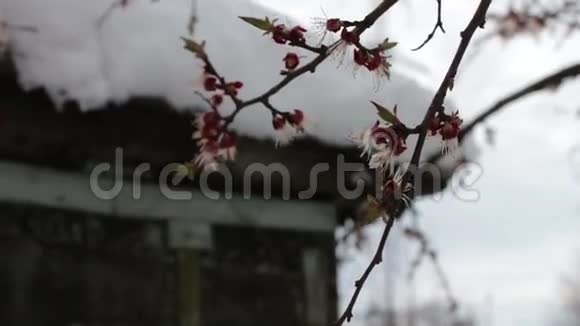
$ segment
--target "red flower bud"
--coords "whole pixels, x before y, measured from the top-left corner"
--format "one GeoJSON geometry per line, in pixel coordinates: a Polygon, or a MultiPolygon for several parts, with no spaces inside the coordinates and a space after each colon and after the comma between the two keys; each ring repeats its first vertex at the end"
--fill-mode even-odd
{"type": "Polygon", "coordinates": [[[214,154],[218,152],[219,148],[218,143],[217,145],[216,141],[209,139],[203,146],[202,150],[205,152],[214,154]]]}
{"type": "Polygon", "coordinates": [[[304,115],[302,111],[300,110],[294,110],[294,113],[290,114],[288,118],[288,120],[291,124],[296,126],[300,126],[304,120],[304,115]]]}
{"type": "Polygon", "coordinates": [[[214,107],[216,107],[222,104],[223,102],[223,96],[219,94],[216,94],[211,97],[211,102],[214,107]]]}
{"type": "Polygon", "coordinates": [[[442,135],[443,140],[446,140],[451,139],[457,137],[459,133],[459,129],[454,126],[450,123],[446,122],[443,126],[440,131],[441,137],[442,135]]]}
{"type": "Polygon", "coordinates": [[[215,91],[217,88],[217,83],[218,81],[216,77],[212,76],[207,76],[204,82],[204,87],[206,91],[215,91]]]}
{"type": "Polygon", "coordinates": [[[285,25],[281,24],[280,25],[273,26],[275,27],[271,30],[272,34],[272,37],[275,42],[279,44],[286,44],[288,40],[288,33],[287,33],[285,25]]]}
{"type": "Polygon", "coordinates": [[[304,34],[307,30],[300,26],[295,26],[295,27],[291,29],[288,38],[289,41],[293,43],[304,43],[305,41],[304,34]]]}
{"type": "Polygon", "coordinates": [[[203,117],[204,126],[215,127],[217,126],[221,119],[221,116],[216,112],[212,111],[204,114],[203,117]]]}
{"type": "Polygon", "coordinates": [[[369,71],[373,71],[381,67],[383,63],[383,58],[382,54],[378,51],[374,51],[368,56],[367,60],[364,65],[369,71]]]}
{"type": "Polygon", "coordinates": [[[275,130],[279,130],[283,128],[284,127],[286,123],[286,119],[284,117],[280,116],[275,116],[272,121],[273,127],[275,130]]]}
{"type": "Polygon", "coordinates": [[[225,132],[222,136],[220,143],[220,147],[223,148],[229,148],[234,147],[236,146],[237,138],[235,134],[229,132],[225,132]]]}
{"type": "Polygon", "coordinates": [[[295,69],[299,64],[299,58],[297,54],[295,53],[288,53],[283,60],[285,62],[285,66],[287,70],[291,71],[295,69]]]}
{"type": "Polygon", "coordinates": [[[243,87],[243,83],[241,81],[237,81],[232,83],[233,87],[235,87],[237,89],[241,89],[243,87]]]}
{"type": "Polygon", "coordinates": [[[431,122],[429,128],[431,135],[435,135],[437,132],[442,126],[442,124],[440,118],[437,116],[431,120],[431,122]]]}
{"type": "Polygon", "coordinates": [[[451,116],[449,120],[444,123],[439,132],[444,140],[452,139],[458,137],[459,133],[460,133],[460,126],[463,122],[461,118],[459,118],[459,114],[456,110],[451,116]]]}
{"type": "Polygon", "coordinates": [[[354,51],[354,61],[359,65],[365,65],[368,59],[368,54],[362,50],[355,48],[354,51]]]}
{"type": "Polygon", "coordinates": [[[343,26],[343,24],[341,20],[337,18],[332,18],[334,19],[328,19],[326,22],[326,29],[331,32],[335,33],[339,31],[343,26]]]}
{"type": "Polygon", "coordinates": [[[212,139],[218,136],[218,131],[215,127],[215,126],[210,125],[206,125],[202,128],[201,133],[201,137],[205,139],[212,139]]]}
{"type": "Polygon", "coordinates": [[[349,44],[353,44],[358,42],[359,40],[359,35],[354,32],[343,29],[341,35],[341,39],[344,41],[349,44]]]}

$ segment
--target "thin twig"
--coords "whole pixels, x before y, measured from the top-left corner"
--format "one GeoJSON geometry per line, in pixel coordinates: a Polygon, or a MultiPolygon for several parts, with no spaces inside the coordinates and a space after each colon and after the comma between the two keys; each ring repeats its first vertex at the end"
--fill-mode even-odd
{"type": "Polygon", "coordinates": [[[333,325],[338,326],[343,325],[345,321],[350,322],[353,316],[353,309],[359,295],[367,279],[371,273],[374,268],[382,262],[382,256],[386,241],[391,230],[395,220],[394,218],[390,218],[387,222],[384,229],[376,251],[370,263],[367,267],[362,275],[355,283],[355,290],[351,298],[347,307],[343,313],[340,317],[333,325]]]}
{"type": "Polygon", "coordinates": [[[580,75],[580,62],[572,65],[548,75],[537,81],[501,99],[489,108],[485,110],[462,129],[458,139],[461,141],[479,124],[486,120],[490,116],[496,113],[509,104],[523,97],[532,93],[547,89],[551,89],[560,85],[565,80],[580,75]]]}
{"type": "Polygon", "coordinates": [[[437,21],[433,29],[429,35],[427,37],[422,44],[412,50],[412,51],[416,51],[421,49],[422,48],[429,42],[432,40],[438,28],[439,29],[444,33],[446,33],[446,32],[443,26],[442,17],[442,0],[436,0],[437,2],[437,21]]]}

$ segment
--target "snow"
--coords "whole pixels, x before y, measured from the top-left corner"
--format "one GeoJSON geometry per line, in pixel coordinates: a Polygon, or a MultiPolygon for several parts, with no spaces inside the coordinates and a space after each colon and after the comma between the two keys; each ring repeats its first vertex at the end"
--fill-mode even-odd
{"type": "MultiPolygon", "coordinates": [[[[177,109],[190,109],[205,105],[194,93],[194,87],[199,87],[200,63],[182,47],[181,36],[187,36],[187,26],[191,9],[191,0],[152,1],[134,1],[128,8],[114,10],[101,27],[97,27],[97,21],[111,5],[112,1],[38,0],[1,0],[0,9],[11,24],[30,25],[39,29],[38,33],[15,31],[11,34],[13,52],[18,54],[15,59],[21,84],[27,89],[44,87],[58,106],[68,99],[77,100],[84,110],[96,109],[109,101],[122,102],[133,96],[163,96],[177,109]]],[[[366,127],[377,119],[369,100],[374,100],[388,107],[398,105],[400,118],[412,126],[419,123],[434,94],[434,89],[425,85],[416,63],[400,50],[394,50],[393,76],[378,92],[374,91],[372,75],[362,70],[355,79],[348,65],[337,68],[338,63],[332,60],[322,64],[314,74],[309,74],[289,85],[271,100],[277,108],[284,110],[302,109],[315,124],[310,133],[327,143],[343,145],[349,143],[347,135],[366,127]]],[[[275,44],[257,30],[238,19],[239,15],[280,17],[282,21],[292,25],[295,20],[248,0],[198,0],[197,11],[200,15],[194,36],[195,40],[207,40],[207,51],[219,71],[229,79],[243,81],[245,86],[240,95],[246,99],[260,94],[280,80],[279,72],[282,67],[282,59],[288,49],[275,44]]],[[[273,136],[269,114],[256,105],[239,115],[233,127],[241,133],[261,138],[273,136]]],[[[436,137],[427,141],[424,158],[440,149],[440,139],[436,137]]],[[[310,58],[314,54],[294,50],[310,58]]],[[[366,37],[363,42],[379,42],[366,37]]],[[[413,139],[409,139],[409,146],[413,145],[413,139]]],[[[454,106],[448,102],[448,110],[454,106]]]]}

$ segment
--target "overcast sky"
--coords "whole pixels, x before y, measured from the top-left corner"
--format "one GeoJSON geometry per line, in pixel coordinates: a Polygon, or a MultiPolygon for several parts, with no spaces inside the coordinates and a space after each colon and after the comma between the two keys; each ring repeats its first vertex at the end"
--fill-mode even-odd
{"type": "MultiPolygon", "coordinates": [[[[439,251],[444,268],[449,274],[454,292],[478,314],[491,309],[484,302],[492,302],[493,325],[543,325],[560,317],[559,282],[563,273],[571,271],[580,254],[580,204],[577,199],[580,191],[580,159],[572,166],[569,153],[580,141],[577,111],[580,107],[580,82],[573,80],[556,92],[539,94],[517,103],[488,123],[495,130],[496,145],[484,145],[479,163],[485,172],[476,185],[481,197],[476,202],[461,202],[448,193],[442,201],[424,200],[418,204],[422,225],[439,251]]],[[[58,101],[57,89],[63,88],[88,107],[97,106],[107,99],[122,100],[137,94],[163,95],[177,106],[185,106],[197,100],[190,91],[195,79],[195,67],[189,55],[182,50],[177,37],[183,34],[189,0],[159,2],[152,7],[142,3],[124,13],[116,13],[102,31],[96,34],[89,23],[107,7],[107,3],[57,0],[49,5],[45,0],[1,0],[0,11],[19,24],[38,23],[44,33],[37,35],[15,35],[17,47],[28,51],[29,56],[17,62],[24,86],[47,86],[58,101]],[[74,18],[59,19],[66,11],[75,13],[74,18]]],[[[394,57],[402,63],[393,67],[402,77],[396,77],[379,96],[386,102],[402,103],[419,115],[430,99],[429,89],[435,89],[445,72],[459,41],[459,33],[465,26],[478,3],[473,0],[451,0],[444,2],[443,16],[447,34],[438,33],[433,41],[417,53],[409,50],[422,42],[435,20],[435,1],[407,0],[397,4],[367,37],[377,39],[387,36],[400,43],[394,57]],[[410,75],[428,88],[406,82],[410,75]],[[403,87],[412,92],[399,91],[403,87]]],[[[580,39],[576,36],[558,47],[548,36],[537,40],[526,38],[507,43],[492,41],[477,52],[470,51],[456,81],[452,97],[467,120],[499,97],[526,84],[529,80],[578,60],[580,39]]],[[[371,111],[360,111],[350,116],[327,111],[343,104],[345,113],[370,96],[360,92],[370,83],[359,80],[357,86],[343,78],[331,77],[335,68],[328,63],[317,73],[280,95],[279,103],[298,103],[294,92],[301,89],[300,104],[308,106],[312,115],[329,119],[322,124],[321,138],[338,139],[331,131],[347,132],[351,124],[363,125],[374,116],[371,111]],[[320,98],[319,93],[333,95],[320,98]]],[[[239,35],[247,35],[263,52],[258,66],[231,60],[231,53],[208,43],[221,68],[237,76],[260,76],[247,85],[247,92],[258,91],[271,84],[277,75],[263,67],[276,67],[280,55],[272,44],[232,24],[238,14],[251,15],[252,8],[245,5],[237,7],[242,13],[212,13],[213,4],[226,1],[200,0],[201,18],[220,14],[220,29],[201,28],[222,42],[247,42],[239,35]]],[[[308,23],[312,17],[330,16],[360,19],[372,6],[358,0],[260,0],[266,5],[308,23]]],[[[352,284],[369,258],[363,252],[340,270],[340,289],[343,303],[350,294],[352,284]]],[[[442,295],[431,271],[425,267],[418,276],[415,286],[418,297],[425,300],[442,295]]],[[[239,127],[260,136],[266,133],[255,128],[264,115],[257,110],[241,116],[239,127]]],[[[364,290],[359,312],[383,294],[369,289],[364,290]]],[[[253,48],[236,47],[236,58],[256,58],[253,48]]],[[[414,252],[403,243],[397,246],[402,262],[414,252]]],[[[384,278],[380,268],[371,279],[379,290],[384,278]]],[[[494,0],[492,10],[502,9],[506,1],[494,0]]],[[[382,226],[378,225],[368,231],[375,235],[382,226]]],[[[377,239],[370,238],[369,245],[373,249],[377,239]]]]}

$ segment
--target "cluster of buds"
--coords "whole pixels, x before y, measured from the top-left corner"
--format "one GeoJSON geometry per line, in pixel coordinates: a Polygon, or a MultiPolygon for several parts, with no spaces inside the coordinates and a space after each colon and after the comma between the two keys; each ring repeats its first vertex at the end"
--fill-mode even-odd
{"type": "Polygon", "coordinates": [[[227,129],[228,124],[227,119],[222,116],[219,111],[219,106],[223,103],[225,94],[226,95],[236,98],[239,90],[243,87],[243,83],[239,81],[231,82],[227,82],[217,76],[209,64],[206,62],[203,78],[203,88],[209,94],[209,98],[201,95],[211,107],[212,110],[208,112],[197,114],[193,122],[194,130],[192,138],[196,141],[199,151],[193,162],[192,167],[197,168],[211,170],[217,169],[218,163],[235,159],[237,151],[237,139],[236,134],[227,129]]]}
{"type": "Polygon", "coordinates": [[[379,78],[385,77],[390,78],[390,71],[391,63],[387,60],[391,57],[384,54],[384,50],[377,48],[370,50],[355,48],[354,51],[354,61],[356,65],[355,68],[357,71],[359,67],[365,67],[368,71],[376,73],[379,78]]]}
{"type": "MultiPolygon", "coordinates": [[[[297,44],[305,44],[305,38],[304,33],[308,30],[298,25],[290,29],[283,24],[279,24],[277,25],[273,25],[269,31],[272,35],[272,38],[276,43],[284,45],[288,43],[292,45],[297,44]]],[[[283,61],[285,64],[286,71],[282,71],[282,74],[293,71],[300,63],[300,58],[297,53],[290,52],[284,57],[283,61]]]]}
{"type": "MultiPolygon", "coordinates": [[[[276,19],[271,21],[268,17],[262,19],[251,17],[239,17],[244,21],[254,26],[255,27],[264,31],[264,35],[271,35],[272,39],[278,44],[295,46],[306,45],[305,33],[308,31],[303,27],[299,25],[289,27],[284,24],[276,24],[276,19]]],[[[286,70],[281,73],[285,74],[294,70],[300,63],[300,58],[296,53],[290,52],[283,58],[286,70]]]]}
{"type": "Polygon", "coordinates": [[[239,90],[243,87],[243,83],[240,81],[231,82],[223,84],[219,78],[207,72],[204,76],[204,89],[209,92],[215,92],[211,97],[212,107],[216,107],[223,103],[223,95],[237,96],[239,90]]]}
{"type": "Polygon", "coordinates": [[[460,133],[461,129],[461,125],[463,121],[459,116],[459,112],[455,110],[451,115],[447,115],[442,112],[438,112],[435,116],[431,121],[429,128],[430,134],[433,136],[437,134],[441,135],[443,143],[442,148],[442,152],[445,154],[453,152],[458,146],[458,137],[460,133]]]}
{"type": "Polygon", "coordinates": [[[356,30],[355,24],[335,18],[332,18],[318,23],[319,28],[324,28],[323,39],[329,33],[340,34],[340,41],[336,42],[329,50],[342,62],[346,53],[347,49],[353,47],[355,70],[361,67],[365,67],[368,71],[376,73],[379,78],[385,77],[389,78],[391,63],[387,60],[391,57],[385,54],[386,51],[396,46],[397,42],[390,42],[388,38],[373,49],[368,49],[360,44],[360,36],[356,30]]]}
{"type": "Polygon", "coordinates": [[[236,147],[237,143],[237,138],[235,134],[224,129],[225,120],[216,110],[203,113],[197,114],[193,122],[195,130],[192,137],[196,142],[199,147],[199,152],[193,161],[195,167],[210,170],[217,170],[218,163],[235,159],[237,151],[236,147]]]}
{"type": "Polygon", "coordinates": [[[276,43],[284,45],[288,43],[293,44],[301,44],[305,43],[305,38],[304,34],[307,30],[301,26],[297,25],[291,28],[290,28],[283,24],[272,25],[272,26],[268,32],[271,33],[273,39],[276,43]]]}
{"type": "Polygon", "coordinates": [[[295,110],[292,112],[284,112],[274,113],[272,119],[272,126],[276,133],[276,146],[285,145],[289,144],[291,141],[304,134],[306,122],[304,114],[301,110],[295,110]]]}

